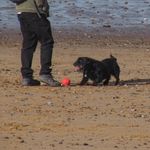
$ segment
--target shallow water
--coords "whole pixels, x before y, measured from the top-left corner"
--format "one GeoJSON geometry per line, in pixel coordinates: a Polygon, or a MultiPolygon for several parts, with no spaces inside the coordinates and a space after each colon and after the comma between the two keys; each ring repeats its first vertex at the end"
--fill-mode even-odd
{"type": "MultiPolygon", "coordinates": [[[[143,26],[149,24],[150,24],[150,1],[148,0],[70,0],[49,0],[51,17],[49,18],[51,21],[54,27],[63,27],[74,26],[78,28],[79,27],[92,27],[94,28],[106,26],[107,27],[124,27],[143,26]]],[[[0,6],[0,29],[3,28],[15,28],[19,26],[19,24],[16,16],[15,7],[9,0],[0,0],[1,5],[0,6]]]]}

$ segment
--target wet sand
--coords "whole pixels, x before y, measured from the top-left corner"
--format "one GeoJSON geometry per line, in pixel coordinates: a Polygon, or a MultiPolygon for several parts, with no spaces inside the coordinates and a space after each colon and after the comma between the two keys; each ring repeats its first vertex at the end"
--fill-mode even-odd
{"type": "MultiPolygon", "coordinates": [[[[56,79],[60,81],[65,77],[71,78],[71,86],[54,88],[46,86],[30,87],[22,87],[20,83],[21,79],[20,72],[20,59],[21,37],[19,28],[8,28],[9,24],[4,28],[0,28],[0,87],[0,149],[7,150],[66,150],[126,150],[150,150],[150,86],[150,50],[149,25],[143,26],[118,27],[102,26],[97,28],[86,27],[81,25],[77,29],[73,26],[66,27],[52,26],[55,42],[53,58],[53,73],[56,79]],[[77,86],[82,77],[82,74],[75,72],[72,63],[80,56],[86,56],[101,60],[109,56],[111,52],[117,58],[121,69],[120,82],[119,86],[114,86],[114,78],[112,78],[109,86],[77,86]]],[[[38,75],[40,67],[39,57],[40,51],[38,46],[34,56],[33,66],[35,79],[39,79],[38,75]]]]}
{"type": "MultiPolygon", "coordinates": [[[[141,1],[135,2],[137,1],[133,1],[123,0],[125,1],[113,0],[106,1],[102,0],[100,3],[98,0],[87,0],[83,1],[77,0],[70,1],[66,0],[58,1],[60,0],[55,0],[53,1],[49,1],[50,9],[50,17],[48,18],[51,22],[53,31],[53,34],[55,38],[55,42],[69,42],[68,39],[72,39],[70,41],[74,41],[80,42],[85,41],[93,43],[97,42],[99,46],[100,45],[118,44],[122,43],[138,45],[145,44],[149,44],[150,34],[149,26],[150,24],[149,16],[150,14],[150,2],[147,0],[141,1]]],[[[9,44],[16,43],[19,39],[19,44],[21,39],[20,33],[19,22],[18,22],[15,10],[15,5],[8,0],[1,2],[0,11],[0,42],[5,44],[6,41],[9,44]]]]}

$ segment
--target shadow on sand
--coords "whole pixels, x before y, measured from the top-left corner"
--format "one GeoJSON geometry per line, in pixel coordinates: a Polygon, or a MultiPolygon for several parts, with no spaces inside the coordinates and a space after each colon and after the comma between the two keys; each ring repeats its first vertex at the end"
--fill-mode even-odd
{"type": "MultiPolygon", "coordinates": [[[[143,85],[150,84],[150,79],[132,79],[128,80],[124,80],[126,81],[122,80],[120,81],[118,85],[118,86],[122,86],[137,85],[143,85]]],[[[70,87],[71,86],[81,86],[79,84],[75,83],[71,83],[70,87]]],[[[110,82],[108,86],[115,86],[115,82],[110,82]]],[[[95,86],[89,83],[83,86],[95,86]]],[[[100,86],[104,86],[101,84],[97,85],[100,86]]]]}
{"type": "Polygon", "coordinates": [[[120,81],[119,85],[121,86],[124,85],[122,86],[127,85],[143,85],[150,84],[150,79],[130,79],[132,80],[120,81]]]}

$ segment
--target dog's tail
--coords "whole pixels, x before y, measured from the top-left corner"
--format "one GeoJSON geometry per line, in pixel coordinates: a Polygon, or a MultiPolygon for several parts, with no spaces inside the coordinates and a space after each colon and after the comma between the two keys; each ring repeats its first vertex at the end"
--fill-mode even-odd
{"type": "Polygon", "coordinates": [[[110,54],[110,58],[116,61],[117,61],[117,57],[116,59],[112,54],[110,54]]]}

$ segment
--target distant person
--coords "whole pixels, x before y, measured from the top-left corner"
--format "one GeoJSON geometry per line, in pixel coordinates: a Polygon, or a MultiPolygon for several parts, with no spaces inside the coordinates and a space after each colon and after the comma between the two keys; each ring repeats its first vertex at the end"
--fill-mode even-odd
{"type": "Polygon", "coordinates": [[[54,45],[53,35],[52,37],[51,26],[49,20],[47,18],[49,16],[49,6],[47,0],[11,0],[11,1],[16,3],[16,9],[18,14],[18,19],[20,23],[20,28],[21,28],[22,36],[23,36],[23,44],[22,44],[22,49],[21,49],[21,63],[22,63],[21,74],[22,74],[22,84],[23,86],[34,86],[34,85],[40,85],[40,81],[46,84],[45,84],[53,87],[53,86],[60,86],[60,83],[59,82],[53,79],[53,77],[51,73],[52,72],[52,69],[51,66],[52,66],[52,61],[53,44],[54,45]],[[40,74],[40,81],[39,81],[33,78],[33,71],[31,67],[32,67],[32,59],[33,59],[33,55],[37,46],[38,40],[40,42],[41,45],[40,62],[41,62],[40,74]],[[21,3],[20,1],[22,1],[21,3]]]}

